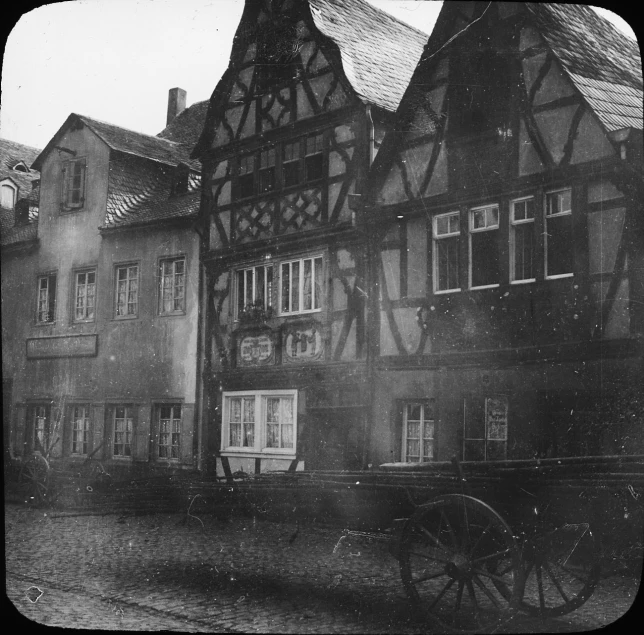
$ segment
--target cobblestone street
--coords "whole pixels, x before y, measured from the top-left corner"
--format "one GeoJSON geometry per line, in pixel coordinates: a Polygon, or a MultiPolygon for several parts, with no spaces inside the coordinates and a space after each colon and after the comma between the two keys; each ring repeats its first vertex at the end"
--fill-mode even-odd
{"type": "MultiPolygon", "coordinates": [[[[36,622],[53,626],[115,630],[163,630],[196,632],[411,633],[431,630],[413,618],[401,584],[396,560],[388,553],[386,544],[349,538],[334,552],[342,530],[309,525],[280,524],[240,517],[224,520],[206,516],[188,518],[179,514],[159,514],[144,516],[93,515],[68,517],[9,504],[5,508],[7,595],[21,613],[36,622]]],[[[565,617],[545,623],[520,616],[507,625],[507,632],[568,632],[594,629],[612,622],[627,612],[637,592],[638,581],[630,577],[613,576],[603,579],[593,597],[581,609],[565,617]]]]}

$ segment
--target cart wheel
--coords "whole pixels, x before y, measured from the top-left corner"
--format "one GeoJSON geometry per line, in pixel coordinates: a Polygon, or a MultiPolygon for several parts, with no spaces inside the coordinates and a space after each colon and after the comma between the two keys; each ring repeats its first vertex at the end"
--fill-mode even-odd
{"type": "Polygon", "coordinates": [[[488,505],[472,497],[461,495],[445,495],[430,503],[419,507],[404,527],[400,548],[400,564],[402,581],[408,596],[426,618],[433,619],[450,630],[465,632],[481,632],[497,626],[511,617],[516,610],[521,599],[523,583],[520,553],[511,530],[502,518],[488,505]]]}
{"type": "Polygon", "coordinates": [[[528,542],[524,548],[525,588],[523,600],[520,607],[530,614],[544,618],[561,616],[579,608],[592,594],[599,580],[600,572],[600,549],[588,523],[568,524],[540,535],[528,542]]]}
{"type": "Polygon", "coordinates": [[[49,501],[50,497],[50,469],[47,461],[41,454],[33,454],[21,467],[19,478],[20,483],[28,486],[30,496],[32,496],[36,503],[42,504],[49,501]]]}

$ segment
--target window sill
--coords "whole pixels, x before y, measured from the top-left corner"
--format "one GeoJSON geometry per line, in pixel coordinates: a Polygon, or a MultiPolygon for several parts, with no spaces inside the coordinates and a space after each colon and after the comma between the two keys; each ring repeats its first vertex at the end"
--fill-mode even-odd
{"type": "Polygon", "coordinates": [[[295,312],[283,313],[279,313],[277,317],[282,318],[295,317],[305,315],[309,315],[318,313],[322,312],[322,308],[318,308],[320,309],[315,309],[303,311],[295,312]]]}
{"type": "Polygon", "coordinates": [[[560,279],[569,278],[574,276],[574,273],[566,273],[564,274],[559,274],[545,277],[545,280],[555,280],[560,279]]]}
{"type": "Polygon", "coordinates": [[[185,317],[186,313],[185,311],[180,311],[182,312],[166,313],[161,313],[157,314],[157,317],[165,318],[172,317],[185,317]]]}
{"type": "Polygon", "coordinates": [[[536,278],[531,278],[533,279],[517,280],[513,280],[509,283],[512,285],[522,285],[526,284],[535,283],[536,282],[536,278]]]}
{"type": "Polygon", "coordinates": [[[243,449],[237,450],[232,448],[228,448],[221,451],[219,456],[234,458],[256,458],[275,459],[294,460],[296,457],[296,453],[289,449],[288,453],[282,453],[274,450],[273,448],[271,452],[264,450],[258,450],[243,449]]]}
{"type": "Polygon", "coordinates": [[[457,288],[459,289],[438,290],[434,290],[434,295],[443,295],[453,293],[461,292],[461,288],[457,288]]]}
{"type": "Polygon", "coordinates": [[[79,212],[81,212],[85,210],[84,205],[83,207],[75,208],[61,208],[60,210],[60,214],[63,215],[73,214],[79,212]]]}
{"type": "Polygon", "coordinates": [[[491,289],[499,288],[500,285],[498,283],[490,285],[485,285],[473,287],[470,287],[470,290],[473,291],[491,289]]]}
{"type": "Polygon", "coordinates": [[[139,318],[139,317],[140,316],[137,315],[133,316],[114,316],[111,321],[124,321],[135,320],[139,318]]]}

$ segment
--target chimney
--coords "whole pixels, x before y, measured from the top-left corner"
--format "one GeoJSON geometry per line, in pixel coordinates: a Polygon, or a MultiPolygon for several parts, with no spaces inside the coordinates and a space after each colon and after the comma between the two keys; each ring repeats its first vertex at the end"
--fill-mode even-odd
{"type": "Polygon", "coordinates": [[[169,90],[166,126],[170,124],[175,118],[178,115],[186,108],[186,90],[179,88],[173,88],[169,90]]]}

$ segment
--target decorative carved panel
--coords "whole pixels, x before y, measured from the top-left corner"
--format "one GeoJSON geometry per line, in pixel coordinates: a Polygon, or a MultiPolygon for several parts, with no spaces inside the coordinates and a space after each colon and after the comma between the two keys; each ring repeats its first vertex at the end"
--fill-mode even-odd
{"type": "Polygon", "coordinates": [[[276,357],[275,352],[276,337],[274,332],[268,329],[253,329],[240,331],[236,335],[236,358],[238,367],[252,367],[274,365],[276,357]]]}
{"type": "Polygon", "coordinates": [[[324,359],[325,347],[325,340],[323,327],[320,323],[311,320],[285,324],[282,328],[282,360],[284,364],[295,363],[303,363],[319,361],[324,359]]]}

